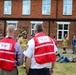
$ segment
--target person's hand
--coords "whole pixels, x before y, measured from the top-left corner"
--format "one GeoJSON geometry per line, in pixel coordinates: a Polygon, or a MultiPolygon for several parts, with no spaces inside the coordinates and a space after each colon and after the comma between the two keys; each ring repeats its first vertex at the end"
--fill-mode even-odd
{"type": "Polygon", "coordinates": [[[53,75],[53,68],[50,69],[50,74],[53,75]]]}

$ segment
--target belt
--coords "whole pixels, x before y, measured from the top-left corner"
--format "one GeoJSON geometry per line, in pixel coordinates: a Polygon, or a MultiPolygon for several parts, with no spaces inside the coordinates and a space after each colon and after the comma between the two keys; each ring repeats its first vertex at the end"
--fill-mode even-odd
{"type": "Polygon", "coordinates": [[[32,69],[30,67],[30,70],[49,70],[49,68],[39,68],[41,69],[36,68],[32,69]]]}

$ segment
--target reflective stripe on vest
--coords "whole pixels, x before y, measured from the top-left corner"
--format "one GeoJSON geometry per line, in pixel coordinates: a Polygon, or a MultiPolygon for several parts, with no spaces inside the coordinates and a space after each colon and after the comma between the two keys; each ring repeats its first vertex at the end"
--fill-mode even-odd
{"type": "Polygon", "coordinates": [[[0,51],[0,53],[5,53],[9,54],[13,54],[15,53],[11,52],[0,51]]]}
{"type": "Polygon", "coordinates": [[[42,44],[44,45],[36,46],[35,49],[47,46],[50,46],[54,44],[42,44]]]}
{"type": "Polygon", "coordinates": [[[17,61],[14,61],[6,59],[0,58],[1,61],[3,61],[15,63],[17,61]]]}
{"type": "Polygon", "coordinates": [[[46,53],[40,54],[35,55],[35,57],[47,55],[51,54],[55,54],[55,52],[50,52],[46,53]]]}

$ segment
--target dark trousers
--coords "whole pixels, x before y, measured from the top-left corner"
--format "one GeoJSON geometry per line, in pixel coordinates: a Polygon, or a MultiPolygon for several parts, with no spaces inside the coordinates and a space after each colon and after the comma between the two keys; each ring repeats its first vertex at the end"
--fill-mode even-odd
{"type": "Polygon", "coordinates": [[[30,69],[29,73],[27,74],[30,75],[51,75],[49,69],[45,68],[43,69],[30,69]]]}

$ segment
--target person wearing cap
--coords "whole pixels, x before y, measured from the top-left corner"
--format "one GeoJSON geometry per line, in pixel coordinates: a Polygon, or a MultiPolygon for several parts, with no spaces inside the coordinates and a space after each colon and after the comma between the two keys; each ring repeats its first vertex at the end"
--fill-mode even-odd
{"type": "Polygon", "coordinates": [[[27,43],[28,42],[27,37],[27,33],[28,32],[24,31],[23,30],[22,35],[18,40],[18,44],[19,42],[21,46],[23,51],[26,49],[27,43]]]}
{"type": "MultiPolygon", "coordinates": [[[[24,31],[23,30],[22,35],[18,40],[17,42],[20,43],[21,46],[23,51],[26,50],[28,40],[27,37],[27,33],[28,32],[24,31]]],[[[25,63],[24,61],[23,66],[25,69],[25,63]]],[[[24,60],[25,62],[25,57],[24,60]]]]}

